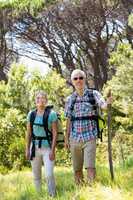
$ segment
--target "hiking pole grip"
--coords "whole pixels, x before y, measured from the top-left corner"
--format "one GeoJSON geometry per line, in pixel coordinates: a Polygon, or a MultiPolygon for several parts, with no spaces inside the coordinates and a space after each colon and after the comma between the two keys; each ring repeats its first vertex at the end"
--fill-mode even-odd
{"type": "MultiPolygon", "coordinates": [[[[107,98],[111,97],[112,95],[111,89],[110,88],[107,94],[107,98]]],[[[108,108],[112,109],[111,108],[111,104],[108,104],[108,108]]]]}
{"type": "Polygon", "coordinates": [[[110,88],[107,94],[107,97],[110,97],[111,95],[111,90],[110,88]]]}

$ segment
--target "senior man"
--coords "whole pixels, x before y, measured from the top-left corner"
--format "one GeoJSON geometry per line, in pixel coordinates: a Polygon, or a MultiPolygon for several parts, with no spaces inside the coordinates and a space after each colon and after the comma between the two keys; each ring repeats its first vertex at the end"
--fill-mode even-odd
{"type": "Polygon", "coordinates": [[[96,108],[97,106],[101,108],[102,109],[106,109],[108,104],[111,104],[112,100],[112,97],[109,97],[106,102],[101,94],[96,90],[87,88],[85,82],[86,84],[86,76],[84,72],[84,71],[77,69],[72,72],[71,76],[71,80],[73,85],[75,89],[75,91],[67,98],[65,108],[65,115],[67,119],[66,128],[65,143],[65,147],[70,149],[72,156],[73,167],[75,179],[75,182],[78,184],[83,182],[83,166],[84,164],[86,171],[87,169],[87,179],[90,183],[94,180],[96,171],[95,169],[96,147],[96,140],[98,133],[97,123],[96,116],[96,108]]]}

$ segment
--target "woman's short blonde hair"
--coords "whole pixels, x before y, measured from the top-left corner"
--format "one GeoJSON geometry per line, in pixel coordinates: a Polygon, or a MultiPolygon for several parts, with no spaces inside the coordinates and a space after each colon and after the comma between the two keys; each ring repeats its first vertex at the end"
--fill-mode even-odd
{"type": "Polygon", "coordinates": [[[47,93],[42,90],[39,90],[35,92],[35,99],[36,99],[38,95],[44,96],[44,97],[47,101],[47,93]]]}
{"type": "Polygon", "coordinates": [[[85,72],[79,69],[77,69],[73,70],[73,72],[71,74],[71,80],[75,79],[73,78],[76,77],[78,75],[80,75],[84,77],[85,79],[86,77],[86,76],[85,72]]]}

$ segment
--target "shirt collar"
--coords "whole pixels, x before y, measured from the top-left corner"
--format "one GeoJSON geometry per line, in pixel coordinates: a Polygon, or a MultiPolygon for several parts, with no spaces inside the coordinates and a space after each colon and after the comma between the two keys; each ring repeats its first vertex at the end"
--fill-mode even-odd
{"type": "MultiPolygon", "coordinates": [[[[83,96],[86,95],[88,88],[87,90],[87,86],[86,85],[83,92],[83,96]]],[[[76,90],[74,93],[74,95],[79,96],[76,90]]]]}

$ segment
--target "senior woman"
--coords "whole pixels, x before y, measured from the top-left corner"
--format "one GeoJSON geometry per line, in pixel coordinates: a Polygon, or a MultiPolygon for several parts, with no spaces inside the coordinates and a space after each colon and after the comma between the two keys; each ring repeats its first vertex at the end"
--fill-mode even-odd
{"type": "Polygon", "coordinates": [[[41,191],[41,175],[42,161],[44,165],[44,172],[48,189],[49,195],[51,196],[55,196],[56,190],[55,186],[54,169],[55,151],[57,132],[57,115],[55,111],[51,110],[48,117],[48,129],[51,130],[52,136],[51,145],[49,142],[46,136],[47,136],[46,129],[45,131],[43,117],[45,112],[47,108],[47,94],[43,91],[37,91],[35,96],[35,100],[36,108],[34,111],[30,111],[28,114],[27,119],[27,124],[26,145],[26,158],[29,159],[31,158],[31,163],[33,176],[35,187],[37,191],[41,191]],[[34,114],[32,113],[36,113],[35,118],[33,124],[31,122],[31,116],[34,114]]]}

